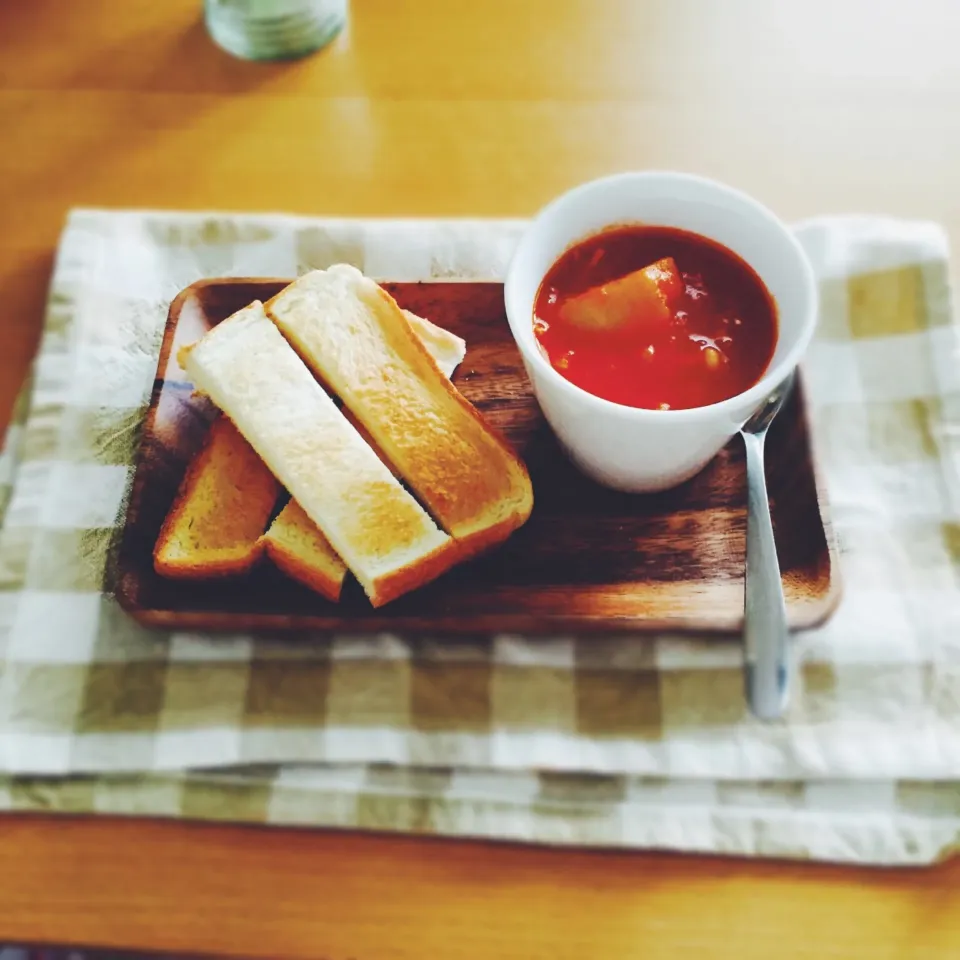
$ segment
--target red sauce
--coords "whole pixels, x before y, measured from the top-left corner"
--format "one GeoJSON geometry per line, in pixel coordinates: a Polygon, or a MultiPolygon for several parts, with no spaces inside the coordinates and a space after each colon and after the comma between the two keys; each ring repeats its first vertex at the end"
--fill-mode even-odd
{"type": "Polygon", "coordinates": [[[761,379],[772,357],[777,339],[777,315],[774,301],[756,272],[736,254],[712,240],[679,229],[651,226],[615,228],[586,239],[565,252],[546,273],[534,305],[534,331],[551,364],[565,378],[594,395],[627,406],[654,409],[681,409],[713,404],[746,390],[761,379]]]}

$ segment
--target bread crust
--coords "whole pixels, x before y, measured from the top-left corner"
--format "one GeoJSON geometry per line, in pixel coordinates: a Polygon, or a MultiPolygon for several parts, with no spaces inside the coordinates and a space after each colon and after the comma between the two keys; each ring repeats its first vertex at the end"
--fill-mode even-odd
{"type": "Polygon", "coordinates": [[[412,327],[417,337],[424,345],[445,377],[449,379],[466,355],[466,342],[461,338],[428,320],[404,309],[403,313],[412,327]]]}
{"type": "MultiPolygon", "coordinates": [[[[474,521],[456,516],[457,510],[443,510],[443,483],[420,482],[437,494],[429,502],[411,476],[411,466],[425,465],[430,474],[429,448],[413,442],[399,459],[407,469],[402,473],[380,444],[384,432],[368,410],[345,406],[344,413],[359,433],[362,443],[378,455],[394,474],[410,483],[451,536],[433,540],[433,546],[407,562],[361,581],[373,607],[380,607],[440,576],[452,567],[502,541],[526,520],[532,507],[532,489],[524,463],[448,380],[465,355],[465,341],[424,319],[401,309],[389,294],[357,272],[363,282],[358,298],[390,329],[390,334],[399,344],[400,359],[433,390],[442,393],[440,404],[454,422],[432,436],[434,451],[437,439],[467,432],[483,450],[464,468],[451,475],[468,478],[446,498],[461,503],[476,493],[493,501],[485,505],[467,504],[474,521]],[[499,497],[490,497],[488,479],[495,474],[509,478],[499,497]]],[[[174,532],[191,509],[199,480],[223,452],[231,430],[274,485],[274,495],[262,523],[265,527],[280,487],[270,468],[225,414],[220,414],[198,454],[189,465],[174,504],[169,511],[154,550],[155,567],[162,576],[200,578],[246,573],[263,555],[288,576],[334,602],[339,601],[347,567],[311,516],[293,499],[266,530],[213,556],[171,558],[167,547],[174,532]]],[[[180,351],[181,362],[188,371],[194,366],[194,351],[209,335],[180,351]]],[[[297,341],[294,346],[322,384],[328,380],[297,341]]],[[[199,385],[217,403],[218,385],[194,374],[194,380],[207,380],[199,385]]],[[[402,436],[403,425],[388,421],[387,435],[402,436]]],[[[394,517],[384,513],[385,528],[375,521],[374,530],[389,529],[394,517]]],[[[237,314],[264,309],[256,301],[237,314]]],[[[298,280],[268,302],[267,308],[297,284],[298,280]]],[[[452,459],[445,458],[448,475],[452,459]]]]}
{"type": "Polygon", "coordinates": [[[378,581],[375,591],[368,596],[373,607],[378,608],[409,592],[427,584],[464,560],[464,554],[459,542],[451,538],[420,560],[417,564],[398,569],[378,581]]]}
{"type": "MultiPolygon", "coordinates": [[[[228,455],[232,445],[238,443],[249,446],[234,426],[229,426],[232,436],[219,423],[229,424],[229,418],[219,414],[203,444],[189,464],[177,496],[166,517],[154,550],[155,569],[162,576],[185,579],[206,579],[247,573],[264,556],[287,575],[334,602],[339,600],[347,569],[333,548],[303,511],[291,500],[265,531],[251,537],[231,550],[221,550],[215,556],[208,552],[173,560],[168,557],[167,550],[172,532],[195,505],[192,500],[197,494],[197,477],[214,466],[217,460],[228,455]],[[298,529],[302,544],[296,543],[298,529]]],[[[405,310],[405,315],[445,375],[450,377],[465,356],[466,344],[463,339],[425,319],[405,310]]],[[[348,417],[366,441],[371,440],[365,429],[354,418],[348,417]]],[[[257,466],[273,480],[272,474],[257,456],[257,466]]],[[[190,351],[189,345],[180,352],[184,363],[190,351]]],[[[257,503],[250,503],[250,509],[257,510],[257,503]]]]}
{"type": "Polygon", "coordinates": [[[260,539],[266,554],[276,566],[289,576],[316,591],[328,599],[337,602],[346,576],[347,567],[326,538],[296,501],[290,500],[260,539]]]}
{"type": "Polygon", "coordinates": [[[289,577],[313,590],[332,602],[338,603],[345,577],[336,578],[330,576],[307,557],[292,550],[282,543],[269,539],[264,539],[263,544],[266,555],[279,570],[289,577]]]}
{"type": "Polygon", "coordinates": [[[452,536],[466,544],[468,554],[504,539],[529,518],[533,503],[532,485],[525,465],[502,436],[494,430],[449,381],[403,311],[385,290],[351,266],[340,265],[306,274],[267,301],[265,310],[321,382],[337,395],[441,526],[452,536]]]}
{"type": "Polygon", "coordinates": [[[259,538],[268,523],[281,489],[274,477],[228,419],[220,414],[212,423],[199,450],[189,464],[154,546],[153,555],[154,568],[161,576],[183,579],[201,579],[243,574],[251,569],[264,553],[259,538]],[[233,475],[232,485],[228,486],[219,481],[226,470],[233,475]],[[210,500],[209,484],[213,484],[222,495],[210,500]],[[239,526],[237,508],[238,501],[243,509],[239,526]]]}
{"type": "Polygon", "coordinates": [[[262,303],[255,301],[212,329],[185,356],[187,374],[231,419],[264,462],[329,541],[360,582],[373,602],[380,596],[380,583],[393,582],[408,571],[412,577],[423,563],[432,570],[434,553],[451,541],[409,493],[394,478],[319,385],[265,313],[262,303]]]}

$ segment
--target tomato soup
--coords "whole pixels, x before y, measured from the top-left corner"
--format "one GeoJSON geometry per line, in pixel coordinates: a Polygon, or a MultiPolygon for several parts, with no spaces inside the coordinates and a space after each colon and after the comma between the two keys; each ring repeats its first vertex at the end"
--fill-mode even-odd
{"type": "Polygon", "coordinates": [[[562,376],[593,395],[624,405],[652,409],[681,409],[709,405],[743,392],[761,379],[773,355],[777,337],[777,315],[774,301],[756,272],[734,252],[705,237],[677,229],[653,226],[629,226],[601,232],[568,249],[551,267],[538,290],[534,311],[534,333],[551,364],[562,376]]]}

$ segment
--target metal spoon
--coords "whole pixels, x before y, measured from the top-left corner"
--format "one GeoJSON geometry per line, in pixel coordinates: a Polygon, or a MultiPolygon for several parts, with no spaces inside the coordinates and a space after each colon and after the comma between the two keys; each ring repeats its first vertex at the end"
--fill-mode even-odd
{"type": "Polygon", "coordinates": [[[767,399],[741,429],[746,451],[747,489],[747,519],[744,630],[746,697],[751,710],[760,720],[775,720],[782,716],[787,704],[789,689],[789,665],[788,632],[784,597],[767,493],[764,464],[764,445],[767,431],[791,390],[795,378],[791,374],[767,399]]]}

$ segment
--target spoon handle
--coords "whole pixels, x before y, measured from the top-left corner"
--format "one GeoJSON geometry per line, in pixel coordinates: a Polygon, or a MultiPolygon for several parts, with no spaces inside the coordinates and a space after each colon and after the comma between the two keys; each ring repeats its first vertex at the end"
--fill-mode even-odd
{"type": "Polygon", "coordinates": [[[788,632],[784,597],[768,499],[764,467],[764,433],[755,434],[744,432],[747,471],[747,521],[744,629],[745,665],[745,684],[748,703],[753,713],[762,720],[773,720],[781,717],[786,706],[789,678],[788,632]]]}

